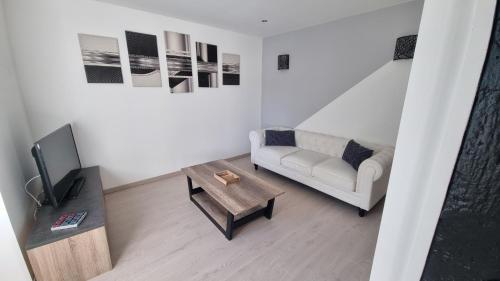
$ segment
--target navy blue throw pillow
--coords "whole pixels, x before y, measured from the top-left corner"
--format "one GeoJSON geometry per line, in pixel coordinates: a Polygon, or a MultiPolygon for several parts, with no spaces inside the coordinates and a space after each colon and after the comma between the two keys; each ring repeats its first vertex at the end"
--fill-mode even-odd
{"type": "Polygon", "coordinates": [[[371,150],[362,146],[358,143],[353,140],[350,140],[347,145],[342,156],[342,159],[348,163],[357,171],[361,163],[365,160],[369,158],[373,155],[373,150],[371,150]]]}
{"type": "Polygon", "coordinates": [[[271,130],[266,130],[265,133],[265,145],[268,146],[296,146],[295,136],[295,132],[292,130],[281,131],[271,130]]]}

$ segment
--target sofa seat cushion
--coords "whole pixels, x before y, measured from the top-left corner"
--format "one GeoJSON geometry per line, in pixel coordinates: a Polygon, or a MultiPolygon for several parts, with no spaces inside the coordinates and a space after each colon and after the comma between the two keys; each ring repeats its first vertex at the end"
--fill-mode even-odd
{"type": "Polygon", "coordinates": [[[280,165],[281,163],[281,159],[286,156],[290,154],[298,151],[301,150],[300,148],[288,146],[264,146],[266,147],[261,147],[257,152],[257,158],[263,161],[268,162],[275,165],[280,165]]]}
{"type": "Polygon", "coordinates": [[[320,163],[313,168],[312,175],[316,178],[325,183],[346,191],[354,192],[356,184],[357,176],[357,171],[349,164],[340,158],[336,157],[333,157],[329,159],[320,163]]]}
{"type": "Polygon", "coordinates": [[[281,165],[308,176],[311,176],[312,174],[313,167],[317,164],[329,158],[331,156],[324,154],[320,153],[309,150],[300,150],[286,156],[281,159],[281,165]]]}

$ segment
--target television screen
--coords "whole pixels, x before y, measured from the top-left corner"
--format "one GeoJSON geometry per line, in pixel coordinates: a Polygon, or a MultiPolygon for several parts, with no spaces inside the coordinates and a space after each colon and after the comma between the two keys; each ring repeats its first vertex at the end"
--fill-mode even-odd
{"type": "Polygon", "coordinates": [[[32,152],[37,164],[42,180],[46,199],[56,208],[66,196],[73,185],[81,168],[81,164],[70,124],[67,124],[36,142],[35,143],[32,152]]]}

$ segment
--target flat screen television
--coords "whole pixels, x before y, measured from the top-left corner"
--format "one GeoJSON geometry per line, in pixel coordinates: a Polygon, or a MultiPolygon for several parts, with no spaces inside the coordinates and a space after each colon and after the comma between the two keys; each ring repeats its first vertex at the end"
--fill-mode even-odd
{"type": "Polygon", "coordinates": [[[69,197],[76,197],[83,185],[85,178],[80,175],[81,164],[73,134],[71,124],[67,124],[36,142],[31,151],[36,163],[42,180],[45,197],[45,203],[52,204],[53,207],[58,208],[65,199],[69,197]]]}

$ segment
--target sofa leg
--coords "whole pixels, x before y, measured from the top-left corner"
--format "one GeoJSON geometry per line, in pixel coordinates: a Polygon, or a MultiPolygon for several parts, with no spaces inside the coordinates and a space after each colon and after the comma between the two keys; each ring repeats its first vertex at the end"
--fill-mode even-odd
{"type": "Polygon", "coordinates": [[[365,217],[367,213],[367,211],[363,209],[359,208],[358,207],[359,212],[358,213],[359,217],[365,217]]]}
{"type": "Polygon", "coordinates": [[[254,169],[257,170],[258,170],[259,166],[256,164],[254,164],[254,169]]]}

